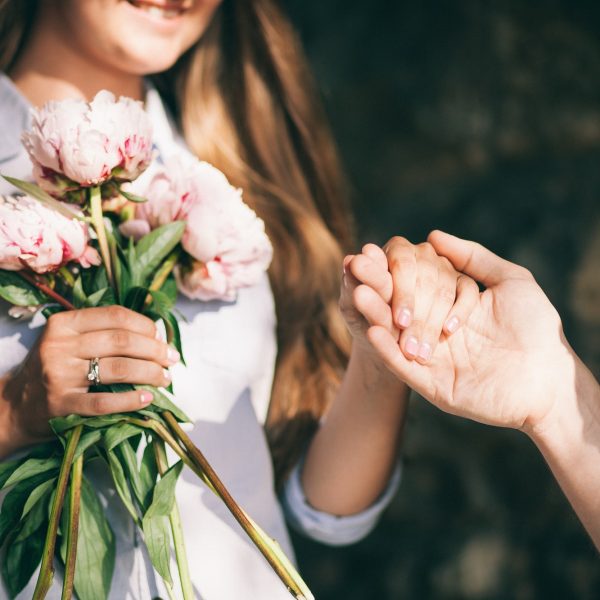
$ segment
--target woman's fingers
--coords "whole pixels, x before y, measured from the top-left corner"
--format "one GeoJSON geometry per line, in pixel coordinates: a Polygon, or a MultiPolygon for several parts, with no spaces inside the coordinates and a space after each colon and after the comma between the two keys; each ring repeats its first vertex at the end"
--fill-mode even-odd
{"type": "Polygon", "coordinates": [[[353,291],[353,303],[355,307],[365,319],[369,326],[377,325],[384,327],[389,331],[396,334],[398,333],[393,324],[391,311],[390,307],[374,289],[366,285],[360,285],[353,291]]]}
{"type": "Polygon", "coordinates": [[[387,271],[388,267],[387,258],[385,253],[382,248],[372,243],[367,243],[362,249],[363,254],[370,257],[379,267],[387,271]]]}
{"type": "Polygon", "coordinates": [[[147,317],[121,306],[114,305],[112,306],[88,308],[57,313],[49,317],[46,329],[51,333],[65,334],[68,330],[78,333],[82,333],[112,329],[124,329],[140,335],[152,338],[157,337],[157,328],[155,323],[147,317]]]}
{"type": "Polygon", "coordinates": [[[179,361],[180,357],[178,352],[166,343],[160,340],[122,329],[109,329],[102,331],[95,331],[82,334],[77,337],[77,352],[80,358],[88,359],[120,356],[155,361],[165,367],[171,366],[179,361]]]}
{"type": "Polygon", "coordinates": [[[109,392],[87,393],[74,394],[65,399],[65,406],[70,407],[65,414],[73,413],[85,416],[97,416],[123,412],[135,411],[151,403],[153,399],[152,393],[146,390],[133,390],[128,392],[116,393],[109,392]]]}
{"type": "MultiPolygon", "coordinates": [[[[387,260],[383,265],[380,260],[381,256],[373,257],[364,253],[368,245],[363,248],[363,253],[355,256],[346,264],[345,268],[346,274],[351,274],[355,280],[372,288],[379,294],[386,303],[390,302],[392,296],[393,286],[392,278],[387,267],[387,260]]],[[[383,255],[383,252],[376,246],[370,245],[379,250],[383,255]]]]}
{"type": "Polygon", "coordinates": [[[434,387],[427,367],[405,357],[391,333],[383,327],[373,326],[368,329],[367,334],[367,338],[373,348],[390,371],[407,384],[418,393],[430,399],[434,392],[434,387]]]}
{"type": "Polygon", "coordinates": [[[414,317],[415,299],[415,291],[417,280],[417,265],[415,253],[415,246],[402,237],[394,237],[385,245],[384,250],[388,263],[388,269],[391,274],[393,283],[391,304],[394,323],[399,329],[404,329],[410,325],[414,317]]]}
{"type": "Polygon", "coordinates": [[[444,333],[448,336],[453,334],[466,322],[476,306],[479,299],[479,289],[476,282],[470,277],[465,275],[460,275],[457,280],[456,287],[456,301],[446,318],[443,328],[444,333]]]}
{"type": "MultiPolygon", "coordinates": [[[[98,364],[99,377],[102,384],[124,383],[137,384],[144,384],[159,387],[163,387],[168,386],[171,382],[171,377],[169,371],[159,364],[154,361],[133,359],[125,357],[107,357],[99,359],[98,364]]],[[[87,378],[88,362],[82,361],[81,369],[83,382],[86,387],[90,384],[87,378]]]]}

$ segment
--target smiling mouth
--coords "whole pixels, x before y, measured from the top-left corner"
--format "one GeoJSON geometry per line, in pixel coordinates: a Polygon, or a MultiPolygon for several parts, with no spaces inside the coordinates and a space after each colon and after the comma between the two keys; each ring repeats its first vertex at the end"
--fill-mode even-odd
{"type": "Polygon", "coordinates": [[[191,8],[194,0],[170,1],[162,2],[155,0],[127,0],[128,3],[134,7],[153,16],[165,18],[174,18],[179,16],[191,8]]]}

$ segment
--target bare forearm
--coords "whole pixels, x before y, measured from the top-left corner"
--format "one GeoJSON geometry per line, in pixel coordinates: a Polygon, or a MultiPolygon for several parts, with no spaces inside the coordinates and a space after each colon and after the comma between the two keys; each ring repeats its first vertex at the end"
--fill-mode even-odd
{"type": "Polygon", "coordinates": [[[309,503],[317,509],[333,514],[346,515],[360,512],[373,503],[385,488],[396,461],[398,444],[407,409],[408,388],[383,367],[375,367],[369,358],[354,350],[344,379],[337,396],[324,422],[315,436],[307,453],[302,476],[303,486],[309,503]]]}
{"type": "Polygon", "coordinates": [[[565,413],[563,418],[557,419],[545,430],[532,433],[531,437],[542,453],[562,489],[596,546],[600,550],[600,476],[600,387],[590,372],[579,360],[575,359],[576,366],[571,395],[565,399],[565,413]]]}

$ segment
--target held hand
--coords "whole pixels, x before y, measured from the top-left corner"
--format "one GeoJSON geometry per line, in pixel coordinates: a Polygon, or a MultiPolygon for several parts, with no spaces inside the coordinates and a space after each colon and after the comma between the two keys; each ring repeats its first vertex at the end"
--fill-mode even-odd
{"type": "Polygon", "coordinates": [[[357,347],[366,355],[376,358],[377,354],[367,338],[367,332],[370,327],[377,326],[386,330],[396,346],[401,348],[406,358],[425,364],[433,354],[440,339],[454,333],[466,319],[477,302],[478,288],[472,279],[457,272],[448,260],[437,255],[430,243],[414,245],[403,238],[396,237],[389,241],[384,250],[373,244],[364,245],[361,254],[346,257],[344,261],[344,277],[340,299],[340,308],[357,347]]]}
{"type": "MultiPolygon", "coordinates": [[[[558,399],[569,393],[568,387],[573,386],[575,359],[564,337],[559,316],[530,273],[525,269],[500,258],[476,243],[465,241],[441,232],[433,232],[428,238],[435,251],[449,259],[455,268],[481,282],[487,288],[478,296],[475,308],[459,330],[441,344],[430,362],[425,365],[407,359],[399,349],[393,334],[382,324],[369,328],[368,339],[392,372],[444,411],[486,423],[531,431],[547,424],[546,420],[557,414],[558,399]]],[[[394,256],[393,248],[388,254],[388,259],[394,256]]]]}
{"type": "Polygon", "coordinates": [[[98,357],[101,382],[107,384],[120,382],[165,386],[171,382],[166,368],[180,360],[178,353],[156,337],[156,327],[152,320],[118,305],[59,313],[50,317],[41,336],[22,365],[5,383],[3,397],[10,405],[10,419],[16,431],[17,445],[24,445],[48,436],[50,430],[48,424],[50,418],[74,413],[89,416],[136,410],[152,401],[152,396],[148,392],[134,391],[123,393],[88,393],[88,371],[91,359],[98,357]]]}

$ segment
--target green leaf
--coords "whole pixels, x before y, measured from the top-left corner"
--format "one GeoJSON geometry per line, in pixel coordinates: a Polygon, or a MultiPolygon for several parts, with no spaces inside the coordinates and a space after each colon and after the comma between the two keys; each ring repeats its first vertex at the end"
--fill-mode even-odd
{"type": "Polygon", "coordinates": [[[120,189],[120,194],[126,198],[128,200],[135,203],[143,203],[147,202],[147,199],[141,196],[134,194],[130,192],[127,192],[122,189],[120,189]]]}
{"type": "Polygon", "coordinates": [[[79,600],[106,600],[110,590],[115,564],[115,540],[114,535],[105,516],[104,510],[94,490],[85,477],[82,482],[79,529],[74,586],[79,600]]]}
{"type": "Polygon", "coordinates": [[[161,315],[169,313],[174,305],[174,300],[165,293],[161,291],[154,290],[150,292],[152,299],[151,310],[152,310],[161,315]]]}
{"type": "Polygon", "coordinates": [[[124,505],[136,523],[139,523],[139,516],[135,507],[129,486],[121,463],[114,451],[111,451],[106,453],[115,487],[124,505]]]}
{"type": "Polygon", "coordinates": [[[16,460],[14,461],[9,461],[0,463],[0,489],[3,487],[6,481],[12,474],[24,461],[22,460],[16,460]]]}
{"type": "Polygon", "coordinates": [[[73,462],[87,450],[94,445],[100,441],[102,437],[102,433],[98,428],[93,430],[85,433],[81,436],[79,441],[74,455],[73,462]]]}
{"type": "Polygon", "coordinates": [[[70,429],[80,424],[84,424],[87,428],[100,428],[109,426],[129,418],[126,414],[114,413],[113,414],[94,417],[87,417],[73,414],[66,417],[60,417],[54,418],[49,421],[52,430],[59,436],[70,429]]]}
{"type": "Polygon", "coordinates": [[[147,295],[148,296],[149,292],[148,288],[139,286],[131,287],[126,294],[122,305],[136,312],[142,312],[147,295]]]}
{"type": "Polygon", "coordinates": [[[27,460],[15,470],[5,483],[3,487],[4,488],[14,485],[26,479],[28,479],[36,475],[44,473],[50,476],[60,467],[60,459],[53,457],[43,459],[33,458],[27,460]]]}
{"type": "Polygon", "coordinates": [[[158,474],[158,470],[153,447],[151,441],[147,439],[147,444],[144,449],[140,465],[140,477],[144,498],[143,507],[145,512],[151,502],[158,474]]]}
{"type": "Polygon", "coordinates": [[[16,272],[0,270],[0,297],[12,304],[18,306],[36,306],[48,301],[48,298],[34,286],[20,277],[16,272]]]}
{"type": "Polygon", "coordinates": [[[180,331],[178,321],[174,314],[171,312],[166,315],[165,324],[167,328],[167,338],[171,344],[173,344],[178,351],[180,355],[180,359],[183,365],[186,366],[183,350],[180,331]]]}
{"type": "Polygon", "coordinates": [[[28,583],[39,564],[41,560],[45,540],[43,535],[31,535],[20,541],[16,542],[15,539],[18,535],[18,531],[13,533],[13,539],[9,540],[10,546],[10,552],[7,551],[1,566],[2,576],[8,593],[11,598],[15,598],[28,583]]]}
{"type": "Polygon", "coordinates": [[[143,430],[137,426],[126,423],[114,425],[108,429],[104,435],[104,444],[107,450],[112,450],[123,441],[138,434],[143,430]]]}
{"type": "Polygon", "coordinates": [[[183,467],[182,461],[179,461],[168,469],[155,486],[152,503],[146,512],[144,518],[149,517],[164,516],[168,517],[172,510],[175,500],[175,489],[177,481],[183,467]]]}
{"type": "Polygon", "coordinates": [[[170,411],[179,422],[191,422],[188,416],[177,406],[169,399],[165,393],[160,391],[156,388],[150,386],[140,385],[135,385],[136,389],[143,389],[149,391],[153,394],[154,399],[150,407],[159,411],[170,411]]]}
{"type": "Polygon", "coordinates": [[[159,291],[168,297],[172,306],[174,305],[177,299],[178,294],[178,290],[176,281],[174,275],[171,273],[159,291]]]}
{"type": "Polygon", "coordinates": [[[137,457],[130,443],[130,439],[126,439],[115,448],[116,455],[121,459],[121,463],[125,474],[136,499],[140,506],[143,506],[144,500],[143,485],[140,478],[137,457]]]}
{"type": "Polygon", "coordinates": [[[58,201],[36,185],[36,184],[11,177],[5,175],[1,175],[4,179],[28,195],[33,197],[43,204],[70,219],[85,220],[82,216],[76,214],[64,204],[58,201]]]}
{"type": "Polygon", "coordinates": [[[29,495],[23,509],[21,518],[25,517],[34,506],[35,506],[39,499],[46,495],[50,496],[51,492],[54,488],[57,479],[58,478],[54,477],[42,483],[35,488],[29,495]]]}
{"type": "Polygon", "coordinates": [[[42,496],[38,497],[37,501],[33,503],[31,508],[21,519],[20,530],[14,542],[22,541],[29,536],[34,534],[39,530],[42,525],[48,521],[48,504],[52,493],[47,490],[53,488],[47,488],[42,496]]]}
{"type": "Polygon", "coordinates": [[[89,307],[106,306],[115,304],[115,300],[113,291],[109,287],[105,287],[98,290],[89,295],[85,300],[84,305],[85,307],[89,307]]]}
{"type": "Polygon", "coordinates": [[[185,222],[181,221],[176,221],[162,226],[154,230],[139,240],[137,244],[135,253],[136,258],[132,265],[132,272],[134,276],[134,281],[136,285],[142,285],[148,282],[156,269],[160,266],[163,261],[181,240],[185,227],[185,222]]]}
{"type": "Polygon", "coordinates": [[[162,516],[157,516],[153,517],[144,517],[142,524],[147,549],[154,568],[169,585],[173,585],[170,569],[171,539],[170,525],[168,517],[162,516]]]}
{"type": "Polygon", "coordinates": [[[19,483],[12,488],[6,495],[2,504],[0,512],[0,548],[4,544],[5,540],[18,524],[23,513],[23,509],[28,498],[33,490],[41,483],[47,479],[46,474],[40,474],[19,483]]]}
{"type": "Polygon", "coordinates": [[[83,288],[83,284],[81,274],[76,279],[73,288],[73,303],[76,308],[80,308],[85,307],[86,295],[83,288]]]}

